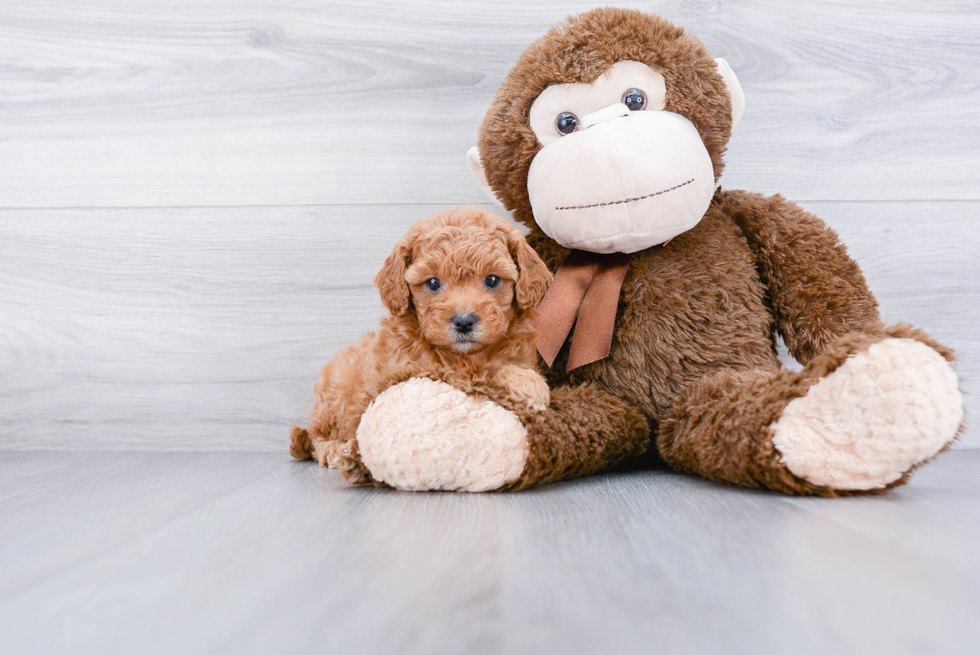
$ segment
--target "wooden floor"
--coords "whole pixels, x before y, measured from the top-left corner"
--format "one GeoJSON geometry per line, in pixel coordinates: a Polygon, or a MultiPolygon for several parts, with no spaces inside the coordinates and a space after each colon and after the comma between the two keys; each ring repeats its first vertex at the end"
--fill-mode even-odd
{"type": "Polygon", "coordinates": [[[980,653],[980,449],[946,453],[891,496],[829,500],[793,498],[719,486],[699,479],[663,472],[612,474],[509,495],[417,494],[346,487],[337,473],[274,454],[0,452],[0,649],[5,655],[51,653],[678,653],[980,653]]]}

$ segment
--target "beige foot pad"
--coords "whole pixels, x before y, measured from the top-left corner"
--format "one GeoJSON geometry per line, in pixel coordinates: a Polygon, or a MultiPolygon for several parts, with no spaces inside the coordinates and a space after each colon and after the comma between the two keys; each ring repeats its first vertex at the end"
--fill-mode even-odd
{"type": "Polygon", "coordinates": [[[814,484],[844,490],[866,490],[884,487],[897,480],[912,467],[932,457],[955,437],[964,413],[956,375],[949,363],[933,349],[916,340],[891,338],[872,345],[867,351],[850,357],[833,372],[812,386],[804,397],[791,400],[774,426],[773,443],[782,456],[782,461],[792,473],[814,484]]]}
{"type": "Polygon", "coordinates": [[[357,435],[362,461],[375,479],[402,490],[452,490],[476,492],[494,490],[518,479],[524,469],[528,454],[526,429],[513,413],[490,401],[478,400],[447,384],[427,379],[414,378],[387,389],[377,397],[362,417],[357,435]]]}

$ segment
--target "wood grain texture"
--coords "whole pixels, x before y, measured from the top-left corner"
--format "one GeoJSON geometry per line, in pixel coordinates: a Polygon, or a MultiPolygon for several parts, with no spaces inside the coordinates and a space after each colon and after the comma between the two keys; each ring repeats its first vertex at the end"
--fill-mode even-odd
{"type": "MultiPolygon", "coordinates": [[[[913,555],[893,548],[871,530],[860,531],[797,507],[770,494],[723,487],[695,478],[649,475],[613,476],[543,491],[542,496],[520,494],[509,499],[516,507],[509,592],[504,604],[519,617],[506,652],[837,653],[937,651],[968,652],[963,646],[978,643],[975,631],[959,632],[958,623],[967,619],[980,596],[959,567],[933,551],[913,555]],[[576,617],[554,630],[554,616],[576,617]]],[[[914,485],[877,504],[863,500],[867,512],[921,492],[914,485]]],[[[964,468],[977,472],[977,451],[967,451],[964,468]]],[[[976,482],[968,483],[961,497],[976,496],[976,482]]],[[[953,511],[941,523],[940,534],[947,533],[953,511]]],[[[976,555],[966,555],[962,565],[971,567],[976,555]]],[[[911,521],[904,526],[910,532],[919,528],[911,521]]],[[[931,505],[934,512],[945,503],[941,500],[931,505]]],[[[940,473],[949,470],[937,460],[940,473]]]]}
{"type": "Polygon", "coordinates": [[[906,491],[893,494],[887,503],[868,504],[845,498],[839,503],[812,502],[805,498],[787,499],[790,503],[876,540],[881,546],[917,557],[937,558],[952,564],[962,575],[980,581],[980,549],[980,505],[977,501],[977,481],[980,477],[980,451],[974,450],[967,456],[945,458],[914,473],[914,484],[906,491]]]}
{"type": "MultiPolygon", "coordinates": [[[[38,571],[33,581],[0,598],[0,643],[5,654],[233,652],[238,653],[697,653],[973,653],[980,645],[974,619],[980,610],[977,515],[980,510],[980,450],[946,453],[908,485],[885,497],[792,500],[776,494],[720,486],[700,479],[663,472],[609,475],[561,483],[519,494],[417,494],[346,487],[336,472],[266,454],[218,455],[199,454],[127,455],[78,464],[73,475],[88,482],[72,490],[43,473],[23,480],[20,494],[32,501],[0,500],[0,529],[7,530],[7,517],[16,516],[19,539],[5,539],[0,577],[21,566],[38,571]],[[100,537],[104,547],[64,568],[51,552],[67,552],[79,526],[85,542],[100,537]],[[232,470],[253,469],[254,480],[230,487],[232,470]],[[196,500],[177,513],[162,488],[174,496],[196,500]],[[132,484],[144,469],[151,484],[132,484]]],[[[53,452],[49,456],[68,465],[73,455],[53,452]]]]}
{"type": "MultiPolygon", "coordinates": [[[[0,444],[8,448],[111,448],[284,451],[289,423],[305,423],[318,370],[332,354],[376,325],[383,308],[370,282],[390,249],[411,223],[441,206],[350,206],[346,207],[110,210],[0,210],[0,386],[0,444]]],[[[922,328],[957,350],[969,412],[980,410],[980,344],[975,327],[980,321],[980,254],[969,236],[976,235],[980,203],[805,203],[806,207],[838,229],[881,301],[884,318],[891,322],[906,321],[922,328]]],[[[974,429],[961,440],[960,446],[980,446],[980,435],[974,429]]]]}
{"type": "Polygon", "coordinates": [[[148,453],[42,453],[0,452],[5,468],[19,468],[26,474],[0,484],[0,605],[44,581],[110,551],[129,540],[154,529],[264,475],[281,464],[282,459],[270,454],[256,455],[199,453],[193,461],[177,453],[148,453]],[[48,470],[40,470],[37,463],[43,458],[46,463],[57,463],[48,470]]]}
{"type": "MultiPolygon", "coordinates": [[[[97,207],[92,209],[0,209],[0,446],[21,448],[126,448],[280,451],[288,423],[304,422],[317,370],[335,351],[375,325],[382,309],[369,282],[390,248],[411,222],[437,209],[482,198],[461,160],[495,89],[520,52],[551,25],[592,3],[362,2],[268,2],[264,0],[76,3],[4,2],[0,13],[0,207],[97,207]]],[[[889,321],[911,321],[957,349],[969,410],[979,409],[980,346],[975,327],[980,319],[979,203],[943,199],[980,199],[975,171],[980,161],[980,13],[974,5],[900,2],[871,7],[837,1],[800,4],[748,0],[736,3],[650,2],[629,5],[660,13],[700,34],[715,54],[729,58],[747,90],[749,110],[731,144],[725,187],[784,192],[836,226],[867,274],[889,321]]],[[[960,445],[980,447],[980,436],[970,432],[960,445]]]]}
{"type": "MultiPolygon", "coordinates": [[[[81,4],[61,1],[2,3],[0,19],[0,207],[94,207],[376,203],[466,203],[483,199],[462,161],[493,94],[522,49],[567,15],[593,8],[593,0],[557,2],[362,1],[276,3],[265,0],[98,1],[81,4]]],[[[657,12],[698,34],[715,55],[727,57],[745,87],[748,110],[731,143],[724,185],[782,193],[799,200],[980,199],[976,174],[980,157],[980,11],[975,3],[902,1],[870,5],[839,0],[798,3],[764,0],[709,2],[672,1],[618,3],[657,12]]]]}

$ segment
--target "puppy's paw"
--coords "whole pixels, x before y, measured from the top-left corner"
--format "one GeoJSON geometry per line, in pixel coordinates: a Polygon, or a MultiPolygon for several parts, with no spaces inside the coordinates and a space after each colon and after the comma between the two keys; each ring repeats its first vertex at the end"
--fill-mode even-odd
{"type": "Polygon", "coordinates": [[[350,484],[369,484],[373,481],[369,472],[361,461],[357,439],[351,439],[347,441],[331,440],[313,440],[312,444],[315,458],[321,467],[327,467],[339,470],[343,478],[350,484]]]}
{"type": "Polygon", "coordinates": [[[297,459],[310,459],[313,455],[313,449],[311,439],[307,430],[296,426],[292,426],[290,436],[290,454],[297,459]]]}
{"type": "Polygon", "coordinates": [[[327,467],[337,469],[343,469],[350,466],[351,461],[356,461],[356,454],[357,450],[356,440],[352,439],[346,442],[337,440],[318,440],[314,439],[312,443],[315,458],[321,467],[327,467]]]}
{"type": "Polygon", "coordinates": [[[550,403],[550,390],[544,378],[535,370],[514,365],[507,365],[502,367],[494,376],[493,380],[495,385],[506,392],[510,397],[529,406],[533,411],[544,411],[550,403]]]}

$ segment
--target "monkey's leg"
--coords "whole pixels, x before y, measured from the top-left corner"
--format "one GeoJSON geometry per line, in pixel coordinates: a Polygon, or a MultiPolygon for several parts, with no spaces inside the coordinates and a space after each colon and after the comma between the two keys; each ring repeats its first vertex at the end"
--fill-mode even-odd
{"type": "Polygon", "coordinates": [[[879,493],[906,482],[912,469],[935,456],[955,438],[963,415],[957,378],[949,363],[952,353],[920,332],[901,326],[884,330],[876,327],[843,335],[807,364],[803,371],[722,371],[701,380],[681,394],[660,426],[658,449],[666,461],[677,470],[697,474],[716,481],[795,494],[833,496],[855,493],[879,493]]]}
{"type": "Polygon", "coordinates": [[[515,490],[607,470],[626,458],[644,453],[649,443],[650,433],[647,421],[637,409],[595,386],[561,387],[551,390],[549,406],[541,412],[491,385],[470,386],[463,390],[444,381],[413,377],[382,392],[363,416],[357,435],[361,458],[372,478],[403,490],[451,490],[472,491],[515,490]]]}

